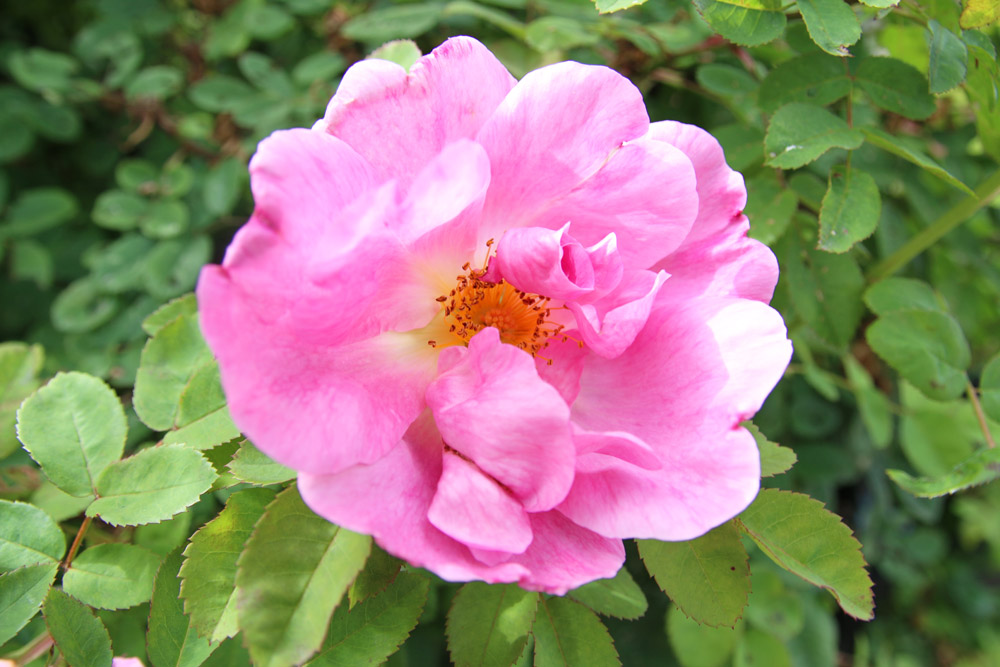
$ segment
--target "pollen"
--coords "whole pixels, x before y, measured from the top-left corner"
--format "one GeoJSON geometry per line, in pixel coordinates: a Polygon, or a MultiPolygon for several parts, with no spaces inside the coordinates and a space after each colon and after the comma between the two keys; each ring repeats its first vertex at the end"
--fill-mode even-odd
{"type": "Polygon", "coordinates": [[[537,357],[548,344],[548,339],[561,333],[565,326],[552,321],[553,307],[548,297],[524,292],[503,280],[491,283],[482,279],[487,271],[474,269],[467,264],[462,268],[467,272],[456,277],[456,286],[447,294],[439,297],[435,300],[442,304],[445,328],[450,340],[435,339],[427,342],[434,348],[457,344],[465,345],[477,333],[487,327],[497,328],[501,342],[516,346],[537,357]]]}

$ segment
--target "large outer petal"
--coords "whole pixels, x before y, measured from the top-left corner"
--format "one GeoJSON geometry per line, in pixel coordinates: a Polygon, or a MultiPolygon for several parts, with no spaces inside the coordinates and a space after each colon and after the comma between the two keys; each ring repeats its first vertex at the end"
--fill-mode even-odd
{"type": "Polygon", "coordinates": [[[725,299],[670,300],[668,282],[647,325],[631,347],[614,361],[590,357],[581,377],[581,390],[573,406],[573,420],[588,431],[627,431],[651,445],[663,463],[663,469],[647,473],[617,459],[591,454],[580,458],[575,485],[560,509],[576,522],[609,537],[644,537],[675,540],[688,539],[703,533],[741,511],[755,496],[759,483],[759,457],[754,441],[737,424],[757,410],[785,369],[792,351],[779,313],[753,300],[725,299]]]}
{"type": "Polygon", "coordinates": [[[352,66],[345,74],[318,127],[344,140],[368,160],[382,179],[396,178],[405,189],[420,169],[448,144],[456,140],[473,138],[516,82],[491,52],[479,42],[469,37],[457,37],[448,40],[415,63],[408,73],[399,65],[378,59],[364,60],[352,66]]]}

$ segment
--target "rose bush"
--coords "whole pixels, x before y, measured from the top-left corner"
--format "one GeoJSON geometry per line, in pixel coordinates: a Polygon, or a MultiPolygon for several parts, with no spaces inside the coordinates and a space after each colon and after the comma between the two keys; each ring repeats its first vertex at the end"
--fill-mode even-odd
{"type": "Polygon", "coordinates": [[[450,580],[506,581],[555,594],[616,572],[624,561],[623,537],[690,540],[738,514],[759,489],[759,456],[753,437],[739,424],[755,412],[786,367],[792,350],[780,315],[768,306],[777,277],[777,263],[768,248],[748,238],[743,178],[727,167],[719,143],[699,128],[670,121],[650,123],[639,90],[612,69],[566,62],[538,69],[517,82],[483,45],[471,38],[453,38],[406,70],[386,60],[365,60],[348,70],[323,119],[312,128],[276,132],[261,143],[250,167],[256,211],[231,244],[221,265],[204,268],[197,288],[203,332],[219,362],[232,416],[243,432],[266,454],[297,470],[301,496],[317,513],[342,526],[372,535],[385,550],[450,580]]]}

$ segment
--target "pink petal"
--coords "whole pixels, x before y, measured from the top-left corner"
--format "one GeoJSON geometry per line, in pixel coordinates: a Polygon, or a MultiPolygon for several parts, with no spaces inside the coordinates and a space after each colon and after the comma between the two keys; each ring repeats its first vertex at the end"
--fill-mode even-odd
{"type": "Polygon", "coordinates": [[[574,314],[580,335],[590,350],[603,357],[615,358],[628,348],[645,325],[658,293],[668,278],[665,272],[654,273],[649,271],[640,270],[628,273],[614,291],[603,299],[593,304],[568,303],[567,308],[574,314]]]}
{"type": "Polygon", "coordinates": [[[662,468],[662,463],[655,451],[647,444],[629,433],[621,432],[608,432],[602,433],[579,431],[574,436],[578,459],[588,454],[596,453],[602,455],[601,458],[610,457],[616,458],[646,470],[657,470],[662,468]]]}
{"type": "Polygon", "coordinates": [[[516,82],[492,53],[476,40],[468,37],[454,37],[420,59],[410,69],[409,75],[401,66],[377,59],[364,60],[352,66],[344,75],[319,127],[347,142],[373,165],[381,179],[396,178],[406,190],[412,178],[448,144],[456,140],[473,138],[516,82]]]}
{"type": "Polygon", "coordinates": [[[445,443],[473,461],[484,472],[509,489],[529,512],[550,509],[563,499],[572,482],[575,455],[569,422],[569,409],[557,391],[538,376],[533,358],[519,348],[501,343],[496,329],[488,327],[474,336],[467,347],[448,347],[440,353],[438,377],[427,388],[426,399],[445,443]]]}
{"type": "Polygon", "coordinates": [[[580,379],[586,359],[591,354],[575,340],[571,339],[564,341],[556,337],[550,338],[540,357],[536,357],[536,369],[541,378],[556,389],[567,405],[572,405],[579,393],[580,379]]]}
{"type": "MultiPolygon", "coordinates": [[[[515,86],[480,130],[477,139],[487,149],[493,169],[493,179],[486,203],[484,237],[500,237],[503,230],[519,226],[528,226],[557,198],[564,197],[593,176],[622,144],[645,134],[650,126],[640,92],[626,79],[609,68],[562,62],[530,72],[515,86]]],[[[583,243],[597,243],[611,228],[593,238],[575,234],[583,243]]],[[[565,217],[544,226],[556,229],[562,227],[570,218],[565,217]]]]}
{"type": "Polygon", "coordinates": [[[473,463],[447,451],[444,456],[443,473],[437,485],[437,490],[429,509],[428,518],[432,524],[451,537],[472,548],[512,553],[522,553],[532,541],[532,534],[528,515],[517,501],[494,480],[486,475],[473,463]]]}

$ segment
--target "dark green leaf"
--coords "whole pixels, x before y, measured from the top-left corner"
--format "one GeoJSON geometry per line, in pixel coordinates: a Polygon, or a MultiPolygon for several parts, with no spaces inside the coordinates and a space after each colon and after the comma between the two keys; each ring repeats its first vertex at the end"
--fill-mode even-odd
{"type": "Polygon", "coordinates": [[[861,29],[859,21],[851,8],[841,0],[798,0],[797,5],[805,22],[809,34],[815,43],[826,52],[836,56],[844,56],[849,55],[847,47],[857,42],[861,35],[861,29]]]}
{"type": "Polygon", "coordinates": [[[882,108],[915,120],[921,120],[931,115],[936,109],[935,101],[928,91],[928,82],[920,72],[911,66],[897,59],[878,57],[861,58],[855,75],[858,86],[866,93],[873,103],[882,108]]]}
{"type": "Polygon", "coordinates": [[[457,667],[509,666],[521,655],[528,640],[540,596],[536,593],[525,591],[513,584],[490,585],[480,582],[471,582],[463,586],[456,595],[448,614],[446,631],[449,651],[453,662],[457,667]]]}
{"type": "Polygon", "coordinates": [[[92,213],[92,218],[97,225],[117,231],[125,231],[136,228],[141,220],[147,213],[149,206],[149,201],[138,194],[117,190],[111,190],[103,193],[97,198],[92,213]]]}
{"type": "Polygon", "coordinates": [[[214,216],[220,216],[230,213],[234,207],[242,191],[246,170],[246,166],[242,161],[231,158],[220,162],[205,177],[203,193],[203,198],[206,209],[214,216]]]}
{"type": "Polygon", "coordinates": [[[57,589],[51,589],[45,601],[43,611],[48,629],[67,664],[76,667],[110,667],[112,663],[112,649],[110,637],[104,625],[89,608],[57,589]]]}
{"type": "Polygon", "coordinates": [[[244,482],[264,485],[284,482],[295,478],[297,473],[293,470],[274,461],[261,452],[248,441],[244,441],[228,466],[229,470],[239,479],[244,482]]]}
{"type": "Polygon", "coordinates": [[[65,553],[65,538],[57,523],[42,510],[30,504],[18,502],[12,502],[0,499],[0,571],[9,571],[25,565],[40,563],[57,563],[65,553]]]}
{"type": "Polygon", "coordinates": [[[185,615],[179,595],[181,583],[177,575],[183,561],[179,550],[167,556],[155,576],[149,618],[147,641],[149,657],[154,667],[199,667],[213,651],[214,647],[205,639],[196,634],[192,621],[185,615]]]}
{"type": "Polygon", "coordinates": [[[164,445],[145,449],[132,456],[108,466],[97,480],[96,489],[99,498],[87,508],[87,516],[99,516],[105,522],[114,525],[135,525],[155,523],[168,519],[192,504],[211,486],[217,476],[213,467],[198,451],[179,445],[164,445]]]}
{"type": "Polygon", "coordinates": [[[219,74],[211,74],[190,87],[187,92],[191,100],[196,106],[204,110],[216,113],[230,111],[241,105],[248,99],[256,95],[256,91],[245,82],[237,78],[219,74]]]}
{"type": "Polygon", "coordinates": [[[12,76],[24,87],[39,92],[53,91],[64,92],[69,86],[71,78],[79,68],[79,64],[71,57],[65,54],[40,48],[32,48],[27,50],[14,52],[7,58],[7,66],[12,76]]]}
{"type": "Polygon", "coordinates": [[[733,627],[741,617],[750,591],[750,574],[746,552],[741,542],[739,532],[730,521],[698,538],[681,542],[663,542],[651,540],[638,540],[640,555],[648,570],[660,587],[683,612],[700,623],[714,627],[723,626],[733,627]]]}
{"type": "Polygon", "coordinates": [[[770,667],[792,667],[792,659],[788,649],[782,641],[773,635],[751,627],[745,632],[736,646],[733,667],[752,667],[758,665],[766,665],[770,667]]]}
{"type": "Polygon", "coordinates": [[[39,563],[34,565],[28,565],[0,575],[0,644],[5,643],[16,634],[34,617],[46,596],[58,570],[58,565],[54,563],[39,563]]]}
{"type": "Polygon", "coordinates": [[[759,450],[761,462],[761,477],[772,477],[786,472],[792,468],[797,461],[797,457],[794,451],[771,441],[762,434],[757,426],[750,422],[745,422],[741,424],[749,431],[754,438],[759,450]]]}
{"type": "Polygon", "coordinates": [[[236,578],[238,558],[251,534],[254,526],[276,493],[268,489],[247,489],[232,494],[222,512],[193,535],[184,553],[185,561],[180,570],[181,583],[180,595],[185,599],[185,609],[191,618],[192,625],[200,634],[215,643],[232,636],[238,631],[236,616],[236,578]]]}
{"type": "Polygon", "coordinates": [[[140,222],[140,229],[145,236],[155,239],[166,239],[176,237],[188,229],[189,221],[189,213],[187,205],[181,201],[173,199],[160,199],[151,202],[140,222]]]}
{"type": "Polygon", "coordinates": [[[958,465],[949,474],[939,477],[914,477],[904,471],[892,469],[887,470],[888,476],[905,490],[919,497],[930,498],[951,494],[975,486],[991,482],[1000,478],[1000,449],[985,449],[978,452],[958,465]]]}
{"type": "Polygon", "coordinates": [[[716,128],[713,133],[725,151],[727,163],[734,168],[741,171],[762,163],[764,159],[762,144],[765,135],[758,129],[739,124],[732,124],[716,128]]]}
{"type": "Polygon", "coordinates": [[[751,221],[749,236],[769,245],[783,235],[798,207],[799,202],[795,192],[779,182],[774,173],[763,173],[747,182],[748,200],[744,212],[751,221]]]}
{"type": "Polygon", "coordinates": [[[794,102],[781,107],[771,119],[765,139],[765,150],[769,158],[767,164],[787,169],[800,167],[813,161],[832,148],[856,149],[864,142],[864,135],[859,131],[849,127],[845,121],[822,108],[807,104],[794,102]]]}
{"type": "Polygon", "coordinates": [[[138,72],[125,86],[125,95],[131,99],[150,99],[161,100],[178,93],[184,81],[184,74],[176,68],[168,65],[159,65],[146,68],[138,72]]]}
{"type": "Polygon", "coordinates": [[[1000,423],[1000,354],[993,357],[984,368],[980,380],[981,403],[984,411],[989,418],[1000,423]]]}
{"type": "Polygon", "coordinates": [[[349,39],[372,43],[382,43],[398,39],[415,38],[433,28],[441,18],[442,6],[437,4],[417,4],[415,5],[398,5],[369,11],[350,20],[341,27],[341,34],[349,39]]]}
{"type": "Polygon", "coordinates": [[[877,448],[885,448],[890,444],[893,432],[893,419],[888,398],[875,385],[867,370],[852,356],[844,356],[845,372],[855,396],[862,419],[873,443],[877,448]]]}
{"type": "Polygon", "coordinates": [[[571,591],[568,596],[585,605],[597,613],[624,619],[633,620],[642,616],[648,608],[648,603],[642,591],[629,573],[626,567],[622,567],[614,578],[597,580],[571,591]]]}
{"type": "MultiPolygon", "coordinates": [[[[345,58],[339,53],[328,51],[320,51],[307,56],[298,62],[292,70],[292,78],[299,86],[310,86],[317,82],[328,83],[334,82],[336,77],[344,71],[347,66],[345,58]]],[[[403,46],[404,42],[394,42],[383,45],[380,49],[385,48],[387,53],[402,55],[402,52],[412,52],[409,47],[403,46]]],[[[409,57],[399,59],[385,58],[402,65],[409,57]]],[[[376,49],[370,57],[383,57],[374,55],[380,50],[376,49]]],[[[419,58],[419,48],[417,48],[417,58],[419,58]]]]}
{"type": "Polygon", "coordinates": [[[539,601],[532,633],[534,638],[534,667],[572,667],[585,664],[594,667],[617,666],[621,664],[612,639],[604,625],[596,614],[577,602],[564,598],[542,597],[539,601]]]}
{"type": "Polygon", "coordinates": [[[781,10],[781,0],[693,0],[693,4],[708,24],[717,32],[731,41],[746,46],[754,46],[774,40],[783,33],[786,25],[786,19],[781,10]]]}
{"type": "Polygon", "coordinates": [[[371,553],[365,563],[364,567],[352,584],[348,592],[351,609],[357,604],[381,592],[394,581],[402,565],[403,561],[389,554],[377,546],[373,545],[371,553]]]}
{"type": "Polygon", "coordinates": [[[73,372],[59,374],[25,401],[17,412],[17,430],[19,439],[50,480],[72,496],[88,496],[94,493],[96,481],[105,468],[120,457],[124,448],[126,433],[126,423],[123,409],[115,393],[99,379],[82,373],[73,372]]]}
{"type": "Polygon", "coordinates": [[[889,134],[878,128],[862,128],[868,142],[876,146],[908,161],[965,193],[971,195],[975,194],[970,188],[928,156],[917,146],[900,138],[889,134]]]}
{"type": "Polygon", "coordinates": [[[73,561],[63,578],[63,587],[66,593],[91,606],[103,609],[122,609],[148,601],[152,595],[153,578],[160,564],[160,559],[156,554],[137,546],[118,543],[109,543],[94,546],[80,553],[73,561]]]}
{"type": "Polygon", "coordinates": [[[294,486],[281,493],[269,506],[255,528],[240,559],[236,580],[238,592],[239,624],[244,633],[255,663],[263,667],[302,663],[319,649],[334,611],[349,586],[363,566],[370,551],[371,538],[339,527],[314,514],[303,502],[294,486]]]}
{"type": "Polygon", "coordinates": [[[848,95],[851,88],[851,82],[843,60],[821,53],[811,53],[782,62],[770,72],[761,84],[758,98],[760,107],[765,112],[772,113],[782,106],[790,102],[810,103],[819,106],[826,106],[848,95]]]}
{"type": "Polygon", "coordinates": [[[968,53],[965,44],[960,37],[943,26],[938,21],[931,19],[928,24],[930,49],[929,71],[930,93],[943,93],[961,84],[966,79],[968,53]]]}
{"type": "Polygon", "coordinates": [[[850,169],[838,165],[830,170],[828,191],[822,201],[819,219],[820,228],[818,248],[831,252],[842,253],[849,250],[857,243],[874,233],[881,215],[881,199],[878,187],[873,178],[867,173],[856,168],[850,169]]]}
{"type": "Polygon", "coordinates": [[[757,81],[744,70],[726,64],[711,63],[698,68],[695,75],[698,83],[708,91],[724,97],[740,97],[752,94],[758,89],[759,85],[757,81]]]}
{"type": "Polygon", "coordinates": [[[350,609],[345,605],[340,605],[334,613],[328,634],[319,653],[307,664],[311,667],[331,666],[344,667],[366,664],[380,664],[396,651],[417,624],[428,596],[429,582],[425,576],[408,572],[400,574],[386,590],[350,609]]]}
{"type": "Polygon", "coordinates": [[[6,222],[0,229],[0,239],[7,237],[13,238],[32,235],[58,226],[70,220],[77,214],[78,208],[76,200],[68,191],[55,187],[41,187],[25,191],[12,203],[6,216],[6,222]]]}
{"type": "Polygon", "coordinates": [[[51,314],[52,322],[56,329],[64,333],[87,333],[108,322],[117,313],[119,306],[117,298],[113,295],[103,293],[94,277],[90,276],[76,280],[58,295],[52,305],[51,314]]]}
{"type": "Polygon", "coordinates": [[[295,26],[295,21],[293,17],[281,8],[272,5],[262,4],[251,6],[246,13],[243,24],[251,36],[267,41],[273,40],[283,35],[295,26]]]}
{"type": "Polygon", "coordinates": [[[866,571],[860,545],[838,516],[826,510],[821,503],[805,495],[774,489],[762,489],[754,503],[738,517],[739,524],[761,549],[779,565],[814,585],[829,589],[844,611],[855,618],[870,620],[873,616],[872,583],[866,571]]]}

